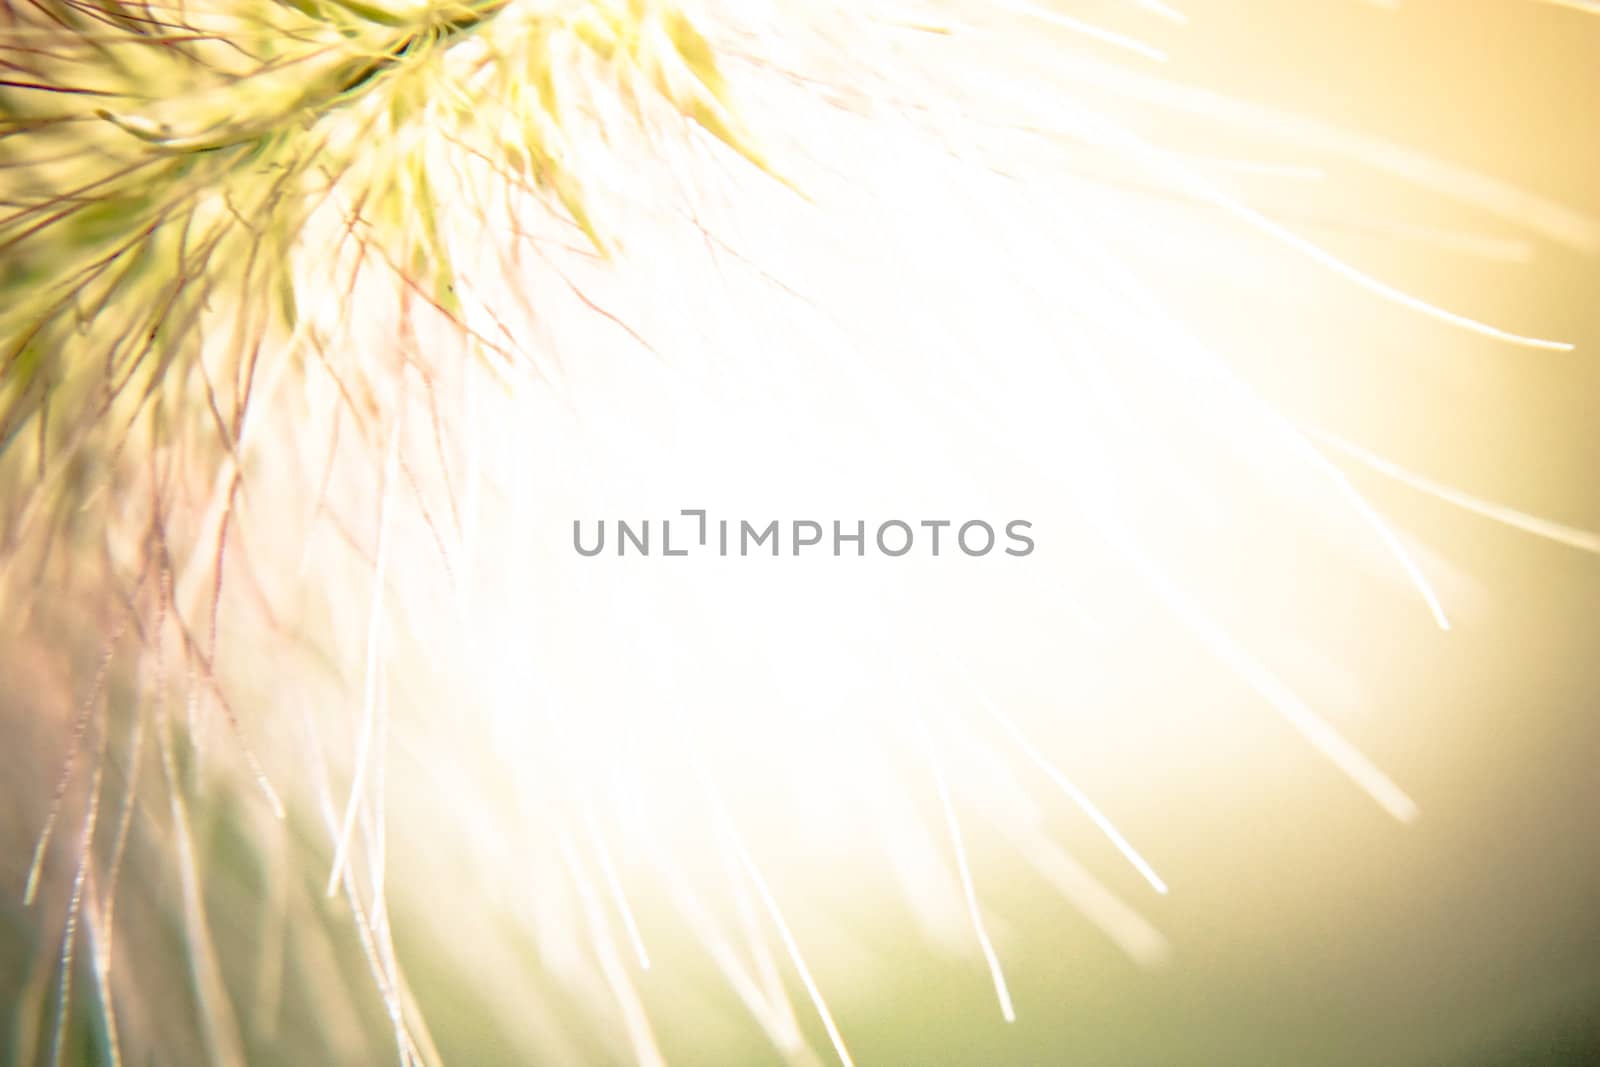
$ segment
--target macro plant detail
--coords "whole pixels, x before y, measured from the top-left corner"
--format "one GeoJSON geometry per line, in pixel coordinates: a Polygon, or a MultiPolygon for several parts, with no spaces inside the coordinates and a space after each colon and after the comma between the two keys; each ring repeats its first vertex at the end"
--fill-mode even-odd
{"type": "MultiPolygon", "coordinates": [[[[0,539],[0,727],[8,746],[5,890],[16,895],[6,1055],[18,1063],[872,1062],[857,1045],[878,967],[943,954],[1020,1031],[1053,1010],[1029,973],[1014,884],[1045,898],[1046,927],[1077,923],[1152,980],[1187,950],[1156,913],[1206,866],[1165,820],[1187,818],[1162,785],[1326,775],[1341,818],[1415,822],[1401,683],[1359,681],[1392,665],[1359,640],[1379,623],[1417,663],[1450,662],[1432,643],[1481,626],[1485,584],[1449,538],[1412,533],[1378,502],[1393,490],[1550,547],[1569,568],[1592,568],[1600,534],[1430,475],[1363,438],[1401,405],[1336,403],[1365,352],[1577,360],[1588,343],[1546,331],[1534,299],[1480,309],[1451,299],[1451,263],[1486,264],[1500,290],[1537,289],[1541,257],[1589,263],[1600,247],[1597,213],[1387,140],[1163,74],[1218,4],[1113,3],[508,0],[485,2],[12,0],[0,12],[0,539]],[[746,517],[760,551],[667,551],[697,515],[746,517]],[[838,550],[834,516],[861,519],[868,551],[838,550]],[[880,911],[903,916],[917,938],[873,940],[880,911]],[[576,540],[601,515],[615,524],[602,552],[576,540]],[[956,540],[983,515],[992,552],[956,540]],[[880,548],[886,521],[917,550],[880,548]]],[[[1589,33],[1587,6],[1506,2],[1589,33]]]]}

